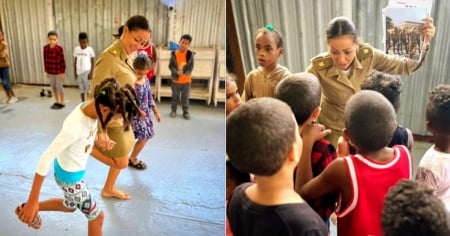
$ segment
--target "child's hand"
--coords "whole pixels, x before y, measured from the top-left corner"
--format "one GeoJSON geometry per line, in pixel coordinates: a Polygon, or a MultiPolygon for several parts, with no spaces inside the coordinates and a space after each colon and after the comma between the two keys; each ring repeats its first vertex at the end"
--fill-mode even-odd
{"type": "Polygon", "coordinates": [[[103,150],[108,151],[110,150],[115,146],[116,142],[110,139],[107,133],[99,133],[97,134],[95,142],[96,142],[98,146],[100,146],[103,150]]]}
{"type": "Polygon", "coordinates": [[[338,138],[337,151],[336,150],[338,157],[344,157],[349,155],[350,154],[350,150],[349,143],[342,137],[344,136],[341,136],[338,138]]]}
{"type": "Polygon", "coordinates": [[[65,78],[65,74],[63,73],[64,74],[60,74],[62,80],[66,79],[65,78]]]}
{"type": "Polygon", "coordinates": [[[159,112],[155,111],[157,112],[154,111],[154,112],[155,117],[158,123],[159,121],[160,123],[161,119],[159,112]]]}
{"type": "Polygon", "coordinates": [[[317,122],[313,122],[310,124],[305,124],[301,135],[304,142],[308,142],[312,144],[318,140],[322,139],[323,138],[327,135],[331,133],[331,129],[325,129],[325,126],[317,122]]]}
{"type": "Polygon", "coordinates": [[[183,70],[178,70],[177,73],[178,76],[183,76],[184,75],[183,70]]]}
{"type": "Polygon", "coordinates": [[[18,214],[19,219],[30,227],[31,227],[31,224],[36,217],[37,217],[39,208],[39,203],[36,201],[28,201],[22,209],[18,214]]]}

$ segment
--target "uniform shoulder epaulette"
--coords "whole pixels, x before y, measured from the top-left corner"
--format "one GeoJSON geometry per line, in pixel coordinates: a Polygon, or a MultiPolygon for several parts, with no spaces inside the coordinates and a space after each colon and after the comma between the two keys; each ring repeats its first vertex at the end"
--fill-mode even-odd
{"type": "Polygon", "coordinates": [[[360,60],[370,57],[373,55],[373,50],[371,46],[367,44],[360,44],[359,48],[356,54],[357,54],[357,58],[360,60]]]}
{"type": "Polygon", "coordinates": [[[329,55],[324,55],[322,54],[315,57],[311,60],[314,68],[317,70],[321,70],[329,68],[332,66],[333,66],[334,63],[332,59],[329,55]]]}
{"type": "Polygon", "coordinates": [[[108,49],[109,54],[110,53],[115,56],[116,56],[120,55],[121,51],[121,49],[117,47],[114,47],[114,46],[108,49]]]}

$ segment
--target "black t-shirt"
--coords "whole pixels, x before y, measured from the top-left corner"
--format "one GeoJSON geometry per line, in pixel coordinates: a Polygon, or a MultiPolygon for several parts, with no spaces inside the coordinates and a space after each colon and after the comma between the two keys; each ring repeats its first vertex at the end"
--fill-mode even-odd
{"type": "Polygon", "coordinates": [[[403,145],[407,147],[408,147],[408,133],[406,129],[407,128],[402,127],[399,125],[398,125],[394,133],[391,141],[388,146],[391,147],[392,147],[395,145],[403,145]]]}
{"type": "Polygon", "coordinates": [[[237,187],[230,198],[227,208],[227,215],[231,229],[235,236],[249,235],[260,236],[275,236],[282,236],[287,235],[294,236],[324,236],[328,235],[328,229],[325,223],[309,205],[305,203],[297,203],[268,206],[261,205],[253,202],[246,196],[245,191],[253,183],[246,183],[237,187]]]}

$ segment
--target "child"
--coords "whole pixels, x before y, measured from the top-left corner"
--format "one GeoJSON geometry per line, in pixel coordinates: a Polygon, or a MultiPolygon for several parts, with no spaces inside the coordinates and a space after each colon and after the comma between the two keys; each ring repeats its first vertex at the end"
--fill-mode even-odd
{"type": "Polygon", "coordinates": [[[430,92],[427,106],[426,107],[426,124],[427,128],[433,135],[434,145],[428,149],[422,158],[419,164],[416,176],[416,180],[425,184],[432,188],[437,197],[443,200],[448,210],[450,210],[450,173],[449,175],[450,162],[450,85],[439,85],[430,92]]]}
{"type": "Polygon", "coordinates": [[[188,49],[192,40],[191,36],[187,34],[181,36],[179,43],[180,49],[172,52],[169,64],[169,68],[171,71],[172,82],[171,85],[172,94],[171,101],[171,110],[170,117],[175,119],[176,115],[177,106],[181,95],[181,100],[183,113],[183,117],[187,120],[190,120],[189,107],[189,99],[191,83],[192,80],[191,75],[194,65],[194,53],[188,49]]]}
{"type": "MultiPolygon", "coordinates": [[[[104,214],[89,191],[83,178],[88,157],[91,152],[97,132],[97,120],[99,120],[104,130],[107,123],[117,119],[124,119],[124,122],[128,122],[129,118],[137,113],[139,108],[134,101],[133,89],[129,86],[119,87],[114,79],[107,79],[95,88],[94,96],[95,100],[82,103],[74,109],[64,121],[62,129],[58,135],[43,154],[40,159],[34,179],[31,191],[27,202],[17,207],[16,212],[21,221],[35,228],[39,228],[41,224],[37,211],[51,211],[74,212],[78,207],[88,220],[88,229],[89,235],[102,235],[102,226],[104,214]],[[55,179],[57,184],[64,191],[64,198],[55,198],[39,202],[40,190],[45,177],[52,162],[55,170],[55,179]]],[[[111,142],[108,148],[112,148],[115,142],[111,142]]]]}
{"type": "Polygon", "coordinates": [[[138,52],[145,52],[147,56],[151,59],[152,64],[146,76],[147,79],[152,80],[154,77],[155,68],[157,60],[157,53],[156,48],[152,41],[151,40],[151,30],[149,30],[150,32],[150,37],[146,45],[143,45],[143,48],[139,49],[138,52]]]}
{"type": "Polygon", "coordinates": [[[65,72],[66,66],[65,62],[63,49],[58,43],[58,35],[56,31],[49,31],[47,38],[48,44],[44,46],[44,64],[45,70],[47,77],[50,81],[51,88],[55,97],[55,103],[51,107],[51,109],[60,109],[65,107],[64,98],[63,82],[65,77],[65,72]]]}
{"type": "Polygon", "coordinates": [[[402,180],[389,190],[388,194],[386,195],[381,218],[384,236],[395,236],[400,235],[417,236],[421,236],[425,235],[430,236],[450,235],[450,219],[448,214],[442,201],[433,194],[433,190],[420,183],[408,180],[402,180]]]}
{"type": "MultiPolygon", "coordinates": [[[[315,138],[310,136],[310,127],[318,118],[321,110],[320,105],[321,88],[318,80],[314,75],[307,73],[299,73],[290,75],[276,86],[275,91],[275,97],[285,102],[291,107],[299,127],[299,133],[303,141],[302,158],[310,158],[314,177],[320,174],[337,156],[334,146],[327,140],[323,138],[316,141],[315,138]]],[[[310,206],[321,216],[325,223],[329,224],[329,217],[335,208],[335,204],[338,198],[337,193],[332,193],[320,198],[307,201],[310,206]]],[[[304,173],[298,172],[293,175],[301,175],[304,173]]]]}
{"type": "Polygon", "coordinates": [[[94,66],[94,59],[95,55],[94,51],[88,44],[88,36],[84,31],[79,34],[79,42],[80,46],[75,47],[73,54],[74,58],[74,64],[75,80],[78,80],[79,87],[80,89],[81,101],[84,102],[86,97],[85,96],[90,90],[91,84],[90,80],[92,79],[93,70],[94,66]]]}
{"type": "Polygon", "coordinates": [[[256,54],[256,58],[258,61],[259,67],[248,74],[244,84],[243,100],[244,102],[257,97],[274,97],[274,89],[279,82],[290,74],[287,68],[282,66],[277,63],[279,57],[283,55],[284,51],[283,44],[283,36],[270,25],[266,25],[266,27],[258,29],[255,34],[256,54]]]}
{"type": "Polygon", "coordinates": [[[133,66],[136,72],[137,80],[135,85],[135,89],[137,96],[137,98],[140,103],[140,109],[145,112],[145,117],[141,118],[137,117],[133,118],[132,126],[134,131],[134,134],[137,140],[135,144],[132,152],[129,159],[129,166],[138,169],[146,169],[147,165],[142,161],[137,159],[137,157],[146,144],[146,142],[154,136],[153,123],[151,119],[150,110],[152,110],[158,122],[162,121],[161,120],[160,115],[154,101],[149,81],[146,76],[152,65],[150,58],[146,54],[141,52],[133,62],[133,66]]]}
{"type": "MultiPolygon", "coordinates": [[[[400,104],[400,95],[402,83],[398,75],[392,75],[379,72],[374,72],[367,78],[361,83],[361,89],[366,90],[373,90],[379,92],[388,99],[393,106],[397,114],[400,104]]],[[[410,151],[412,150],[413,138],[412,132],[407,128],[397,125],[392,139],[388,146],[388,147],[392,147],[397,144],[406,146],[410,151]]]]}
{"type": "Polygon", "coordinates": [[[255,174],[256,183],[243,184],[236,188],[228,201],[227,214],[231,229],[235,235],[327,235],[328,231],[324,222],[293,189],[293,174],[301,153],[302,141],[297,130],[297,125],[289,106],[282,101],[272,98],[256,98],[238,107],[227,119],[226,149],[231,162],[240,172],[255,174]]]}
{"type": "Polygon", "coordinates": [[[236,82],[236,76],[232,74],[227,74],[226,81],[226,115],[227,117],[230,113],[232,111],[236,108],[241,104],[241,99],[236,82]]]}
{"type": "MultiPolygon", "coordinates": [[[[356,150],[357,154],[335,159],[319,176],[313,178],[310,158],[300,158],[299,168],[297,178],[296,191],[307,200],[321,197],[329,193],[339,193],[340,198],[336,212],[338,218],[337,223],[338,235],[382,235],[381,221],[380,217],[383,205],[384,197],[390,187],[394,185],[401,179],[411,179],[412,168],[410,154],[405,146],[398,145],[391,148],[387,147],[392,137],[396,125],[394,109],[387,99],[377,92],[373,91],[363,90],[352,96],[347,103],[345,110],[345,128],[342,135],[356,150]]],[[[312,127],[318,138],[328,133],[323,131],[324,127],[315,123],[312,127]]]]}
{"type": "Polygon", "coordinates": [[[14,103],[18,101],[18,99],[15,95],[11,85],[9,81],[9,68],[10,64],[9,53],[8,45],[4,40],[4,36],[3,31],[0,30],[0,80],[2,81],[3,87],[7,97],[6,96],[5,100],[1,103],[10,104],[14,103]]]}

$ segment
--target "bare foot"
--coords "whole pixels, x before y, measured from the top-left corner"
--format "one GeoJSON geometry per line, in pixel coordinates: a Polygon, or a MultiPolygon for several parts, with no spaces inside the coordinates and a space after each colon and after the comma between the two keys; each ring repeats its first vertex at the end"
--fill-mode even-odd
{"type": "Polygon", "coordinates": [[[102,190],[102,194],[101,192],[102,197],[112,197],[117,198],[121,200],[128,200],[132,197],[127,192],[116,189],[111,190],[113,191],[102,190]]]}

